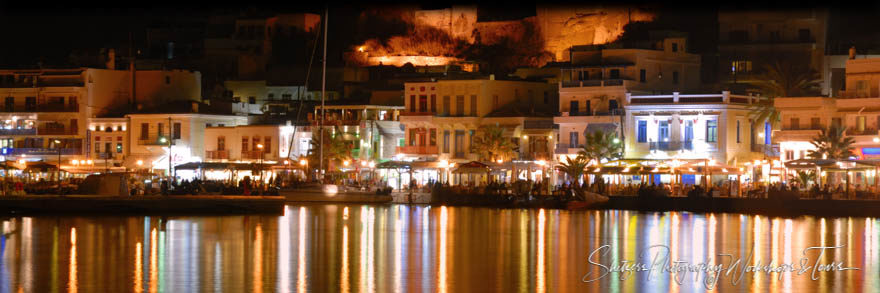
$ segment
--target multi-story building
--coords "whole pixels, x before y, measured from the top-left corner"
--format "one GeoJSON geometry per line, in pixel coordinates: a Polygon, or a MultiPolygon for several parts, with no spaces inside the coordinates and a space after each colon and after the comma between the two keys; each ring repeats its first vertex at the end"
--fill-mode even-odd
{"type": "MultiPolygon", "coordinates": [[[[764,70],[765,66],[771,66],[779,60],[786,60],[799,65],[803,64],[819,73],[823,72],[826,46],[828,35],[829,14],[827,9],[812,9],[768,11],[720,11],[718,15],[719,29],[719,67],[719,81],[731,85],[736,83],[734,90],[742,90],[747,88],[749,82],[753,82],[764,70]]],[[[823,82],[830,77],[823,74],[819,77],[823,82]]]]}
{"type": "MultiPolygon", "coordinates": [[[[247,81],[234,80],[225,82],[225,87],[231,94],[234,110],[241,113],[253,114],[276,113],[289,113],[299,105],[296,101],[321,101],[321,91],[309,90],[304,86],[282,85],[275,85],[265,80],[247,81]]],[[[334,91],[325,91],[325,101],[334,101],[340,98],[339,92],[334,91]]]]}
{"type": "Polygon", "coordinates": [[[89,133],[87,141],[89,142],[90,152],[85,155],[86,159],[73,159],[70,163],[73,168],[81,169],[85,172],[90,172],[112,170],[116,171],[125,170],[122,165],[126,157],[130,150],[128,131],[128,119],[124,118],[89,118],[89,133]],[[90,161],[93,164],[83,164],[90,161]]]}
{"type": "Polygon", "coordinates": [[[106,69],[79,68],[68,69],[0,70],[0,94],[3,98],[0,116],[4,128],[0,133],[0,146],[5,157],[25,157],[29,160],[58,161],[59,152],[63,162],[89,160],[94,152],[89,148],[92,144],[89,127],[93,117],[102,117],[138,107],[161,105],[172,101],[200,99],[200,73],[180,70],[167,71],[159,70],[137,71],[134,80],[130,71],[106,69]]]}
{"type": "Polygon", "coordinates": [[[324,108],[316,106],[313,114],[308,115],[311,125],[317,129],[321,122],[314,117],[320,117],[323,108],[326,116],[323,126],[334,131],[340,131],[346,141],[350,141],[352,146],[352,157],[358,160],[374,161],[378,162],[392,159],[396,154],[396,147],[400,145],[404,133],[400,126],[400,113],[404,110],[404,106],[370,105],[326,105],[324,108]]]}
{"type": "Polygon", "coordinates": [[[129,145],[131,150],[126,159],[125,166],[129,168],[146,168],[168,170],[170,155],[172,165],[179,165],[185,163],[202,161],[206,155],[206,146],[209,142],[205,140],[205,129],[212,127],[238,126],[247,124],[247,116],[204,114],[194,111],[172,113],[142,114],[127,114],[131,131],[129,145]]]}
{"type": "Polygon", "coordinates": [[[685,36],[672,34],[656,41],[639,44],[614,44],[605,47],[597,46],[582,46],[572,48],[572,62],[561,68],[561,82],[559,82],[559,109],[560,115],[554,118],[554,122],[559,125],[559,143],[555,151],[557,155],[575,154],[581,147],[585,133],[600,130],[615,132],[619,138],[624,134],[619,124],[624,123],[624,105],[627,94],[639,95],[652,94],[672,94],[672,92],[696,92],[700,86],[700,56],[687,52],[687,45],[685,36]]]}
{"type": "MultiPolygon", "coordinates": [[[[508,163],[513,160],[540,158],[542,153],[548,155],[553,143],[553,127],[550,121],[558,100],[554,83],[509,80],[495,80],[493,75],[487,79],[445,79],[423,82],[409,82],[405,84],[405,111],[401,115],[400,121],[406,131],[403,145],[398,148],[398,152],[404,160],[443,162],[449,164],[462,163],[478,159],[478,155],[470,151],[470,147],[474,137],[481,126],[496,125],[504,129],[504,135],[511,138],[520,148],[516,158],[507,158],[508,163]]],[[[442,166],[431,166],[418,180],[425,181],[429,179],[440,180],[449,180],[443,172],[437,172],[442,166]]]]}

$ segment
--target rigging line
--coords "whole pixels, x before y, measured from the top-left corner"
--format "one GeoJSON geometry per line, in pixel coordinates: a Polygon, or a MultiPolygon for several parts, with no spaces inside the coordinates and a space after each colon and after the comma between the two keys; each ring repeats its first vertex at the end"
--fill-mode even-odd
{"type": "MultiPolygon", "coordinates": [[[[320,30],[324,25],[322,20],[321,26],[315,31],[316,35],[316,39],[314,41],[313,51],[309,60],[309,64],[307,68],[307,73],[304,84],[304,89],[308,87],[308,82],[310,78],[310,74],[316,51],[318,43],[322,38],[320,32],[320,30]]],[[[302,91],[298,89],[298,95],[299,105],[297,109],[297,113],[294,117],[295,121],[299,121],[303,104],[302,95],[302,91]]],[[[288,149],[288,160],[292,159],[291,158],[292,152],[292,148],[297,129],[296,124],[294,124],[294,130],[291,137],[288,149]]]]}

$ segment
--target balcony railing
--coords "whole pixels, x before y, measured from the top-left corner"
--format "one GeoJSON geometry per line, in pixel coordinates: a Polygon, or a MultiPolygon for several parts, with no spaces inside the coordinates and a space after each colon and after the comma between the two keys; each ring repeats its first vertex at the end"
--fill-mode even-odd
{"type": "Polygon", "coordinates": [[[429,112],[414,112],[406,111],[399,114],[402,116],[433,116],[434,114],[435,113],[429,112]]]}
{"type": "Polygon", "coordinates": [[[859,131],[861,130],[855,129],[847,129],[846,131],[846,135],[849,136],[854,136],[867,135],[874,136],[878,135],[878,130],[876,129],[866,129],[859,131]]]}
{"type": "Polygon", "coordinates": [[[216,151],[206,151],[206,159],[215,160],[229,159],[229,154],[227,150],[218,150],[216,151]]]}
{"type": "MultiPolygon", "coordinates": [[[[146,139],[140,138],[139,137],[138,144],[139,145],[151,145],[166,146],[170,143],[166,140],[163,142],[161,138],[162,137],[155,137],[151,136],[146,139]]],[[[176,143],[172,141],[172,145],[176,143]]]]}
{"type": "Polygon", "coordinates": [[[42,135],[75,135],[77,134],[75,130],[66,128],[40,128],[37,130],[37,134],[42,135]]]}
{"type": "Polygon", "coordinates": [[[692,141],[671,141],[667,142],[650,142],[650,150],[670,151],[687,150],[693,150],[693,145],[692,141]]]}
{"type": "Polygon", "coordinates": [[[561,81],[561,87],[565,88],[582,87],[597,87],[616,86],[620,86],[624,85],[624,79],[606,79],[602,80],[591,80],[569,81],[561,81]]]}
{"type": "Polygon", "coordinates": [[[0,104],[0,112],[78,112],[78,104],[50,104],[28,105],[4,105],[0,104]]]}
{"type": "Polygon", "coordinates": [[[432,155],[438,153],[438,146],[398,146],[397,149],[397,153],[407,154],[426,155],[432,155]]]}
{"type": "Polygon", "coordinates": [[[33,128],[29,129],[0,129],[0,135],[36,135],[37,133],[37,129],[33,128]]]}
{"type": "Polygon", "coordinates": [[[251,159],[253,160],[260,159],[262,155],[262,157],[265,158],[265,151],[261,151],[257,150],[259,151],[242,151],[241,154],[241,158],[244,159],[251,159]]]}
{"type": "Polygon", "coordinates": [[[792,126],[782,127],[783,132],[784,131],[788,131],[807,130],[821,130],[825,129],[825,128],[819,125],[812,125],[808,127],[790,127],[792,126]]]}
{"type": "Polygon", "coordinates": [[[552,158],[551,154],[548,152],[532,152],[523,155],[522,158],[526,160],[551,160],[552,158]]]}
{"type": "Polygon", "coordinates": [[[555,150],[553,151],[557,154],[564,154],[575,153],[581,149],[582,149],[584,145],[572,146],[568,144],[557,144],[555,150]]]}
{"type": "Polygon", "coordinates": [[[773,144],[769,145],[763,144],[752,144],[751,147],[751,151],[764,154],[769,157],[779,157],[780,155],[780,148],[778,144],[773,144]]]}
{"type": "Polygon", "coordinates": [[[60,151],[62,155],[78,155],[82,154],[82,148],[66,148],[58,149],[52,148],[2,148],[2,154],[7,156],[14,155],[58,155],[60,149],[60,151]]]}

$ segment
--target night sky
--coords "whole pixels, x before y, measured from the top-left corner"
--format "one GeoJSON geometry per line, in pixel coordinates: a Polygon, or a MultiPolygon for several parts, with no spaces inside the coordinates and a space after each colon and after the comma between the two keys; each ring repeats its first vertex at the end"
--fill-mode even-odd
{"type": "MultiPolygon", "coordinates": [[[[4,0],[0,5],[0,35],[8,42],[0,47],[0,66],[7,68],[36,68],[40,62],[47,67],[71,66],[69,59],[70,52],[78,50],[96,51],[103,47],[118,47],[128,45],[129,31],[133,35],[135,47],[143,48],[146,34],[145,29],[152,25],[199,24],[201,20],[214,12],[258,13],[303,12],[322,13],[322,7],[284,6],[241,7],[205,5],[206,9],[194,5],[181,7],[159,2],[150,2],[158,7],[107,8],[98,4],[80,8],[48,5],[40,8],[15,6],[4,0]]],[[[857,8],[832,8],[832,19],[829,25],[829,48],[833,53],[842,54],[853,44],[857,44],[860,50],[870,50],[880,47],[877,40],[880,24],[880,5],[860,4],[857,8]]],[[[663,29],[674,29],[689,32],[695,53],[712,54],[716,50],[717,30],[717,8],[708,6],[696,8],[682,6],[654,4],[660,12],[660,17],[649,27],[663,29]]],[[[355,20],[364,8],[389,5],[380,3],[364,4],[351,4],[331,5],[331,16],[328,61],[333,65],[341,65],[343,52],[363,41],[364,37],[357,35],[369,32],[369,28],[359,28],[355,20]]],[[[534,15],[534,8],[501,9],[497,5],[480,5],[480,20],[514,19],[534,15]]],[[[448,5],[422,5],[427,9],[436,9],[448,6],[448,5]]],[[[782,9],[778,7],[756,7],[751,8],[782,9]]],[[[738,9],[743,7],[725,7],[724,9],[738,9]]]]}

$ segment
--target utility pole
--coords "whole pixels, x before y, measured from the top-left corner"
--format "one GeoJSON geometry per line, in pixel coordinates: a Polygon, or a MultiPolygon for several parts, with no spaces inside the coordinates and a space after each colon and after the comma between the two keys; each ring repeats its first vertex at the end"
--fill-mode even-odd
{"type": "MultiPolygon", "coordinates": [[[[172,118],[170,117],[168,118],[169,122],[169,127],[168,148],[168,155],[169,169],[168,167],[169,173],[169,177],[171,177],[173,182],[174,177],[172,167],[173,169],[172,162],[172,145],[173,133],[172,118]]],[[[169,185],[170,187],[170,183],[169,181],[169,185]]]]}

